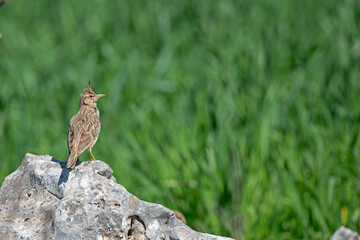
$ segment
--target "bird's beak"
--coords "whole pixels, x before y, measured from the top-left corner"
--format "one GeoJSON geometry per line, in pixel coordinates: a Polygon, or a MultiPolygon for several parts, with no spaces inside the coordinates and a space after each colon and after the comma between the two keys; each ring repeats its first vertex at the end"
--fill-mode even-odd
{"type": "Polygon", "coordinates": [[[104,94],[96,94],[96,97],[99,98],[104,97],[106,95],[104,94]]]}

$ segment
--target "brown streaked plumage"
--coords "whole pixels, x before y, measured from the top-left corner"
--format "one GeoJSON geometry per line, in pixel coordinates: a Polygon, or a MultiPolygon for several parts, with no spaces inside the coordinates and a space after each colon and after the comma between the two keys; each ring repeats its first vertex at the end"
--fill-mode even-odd
{"type": "Polygon", "coordinates": [[[175,210],[172,211],[175,213],[176,218],[178,218],[180,220],[185,224],[186,224],[186,219],[184,215],[179,211],[175,210]]]}
{"type": "Polygon", "coordinates": [[[67,167],[73,169],[79,156],[84,150],[88,149],[93,159],[91,160],[95,160],[95,158],[91,151],[97,140],[100,132],[101,126],[101,121],[98,109],[96,103],[99,98],[105,96],[104,94],[97,94],[92,90],[89,81],[88,87],[84,89],[83,93],[79,96],[81,96],[78,113],[71,118],[68,131],[68,136],[67,145],[68,143],[69,156],[68,160],[67,167]]]}

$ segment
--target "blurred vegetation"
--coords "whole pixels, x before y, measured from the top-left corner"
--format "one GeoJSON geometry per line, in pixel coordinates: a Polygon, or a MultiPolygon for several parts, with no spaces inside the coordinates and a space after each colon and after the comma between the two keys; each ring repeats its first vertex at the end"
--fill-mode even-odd
{"type": "MultiPolygon", "coordinates": [[[[0,45],[0,182],[19,166],[26,152],[37,154],[49,154],[66,162],[68,156],[66,143],[68,122],[77,111],[79,95],[90,80],[95,92],[107,94],[99,103],[103,126],[99,139],[93,150],[95,157],[104,160],[113,168],[116,179],[132,193],[145,200],[159,203],[184,213],[190,226],[196,230],[243,239],[327,239],[342,224],[355,230],[360,230],[360,152],[359,131],[360,109],[360,6],[357,0],[249,1],[211,0],[185,1],[118,1],[102,0],[74,1],[70,0],[54,1],[46,0],[34,1],[14,0],[0,8],[0,32],[4,33],[0,45]]],[[[91,156],[85,153],[79,159],[88,160],[91,156]]]]}

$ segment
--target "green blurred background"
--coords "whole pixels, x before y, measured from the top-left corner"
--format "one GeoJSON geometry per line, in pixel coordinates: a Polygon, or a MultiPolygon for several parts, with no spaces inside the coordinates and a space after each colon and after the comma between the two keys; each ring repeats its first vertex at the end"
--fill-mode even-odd
{"type": "MultiPolygon", "coordinates": [[[[80,94],[90,80],[95,92],[107,95],[98,101],[103,125],[99,139],[93,150],[95,156],[110,165],[118,182],[141,199],[162,204],[172,209],[178,209],[186,216],[189,226],[196,230],[241,239],[327,239],[342,224],[355,230],[360,230],[360,146],[359,133],[360,111],[360,4],[357,0],[248,1],[240,0],[128,1],[92,0],[82,1],[64,0],[60,1],[42,0],[37,1],[11,0],[0,9],[0,31],[3,35],[0,45],[0,183],[19,166],[26,152],[37,154],[49,154],[61,160],[67,161],[67,129],[70,118],[77,112],[80,94]]],[[[79,159],[88,160],[91,156],[85,152],[79,159]]]]}

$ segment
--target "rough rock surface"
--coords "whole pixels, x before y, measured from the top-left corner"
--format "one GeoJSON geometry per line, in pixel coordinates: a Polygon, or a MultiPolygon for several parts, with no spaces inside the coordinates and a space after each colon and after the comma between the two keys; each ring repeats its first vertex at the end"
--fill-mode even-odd
{"type": "Polygon", "coordinates": [[[101,161],[83,162],[70,172],[66,167],[66,162],[59,161],[48,155],[44,156],[38,156],[27,153],[19,168],[5,179],[0,190],[0,239],[117,239],[224,239],[229,239],[208,234],[196,232],[175,217],[174,212],[158,204],[149,203],[141,200],[128,192],[124,187],[117,183],[112,175],[113,171],[108,165],[101,161]]]}
{"type": "Polygon", "coordinates": [[[357,232],[355,232],[349,229],[344,227],[345,226],[341,226],[333,235],[330,240],[360,240],[360,237],[357,232]]]}

